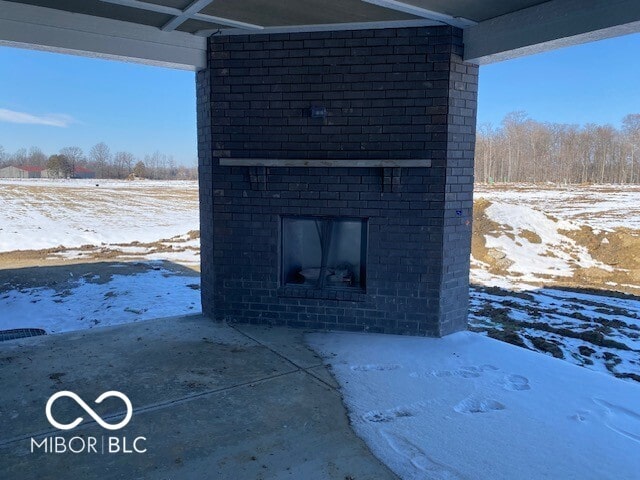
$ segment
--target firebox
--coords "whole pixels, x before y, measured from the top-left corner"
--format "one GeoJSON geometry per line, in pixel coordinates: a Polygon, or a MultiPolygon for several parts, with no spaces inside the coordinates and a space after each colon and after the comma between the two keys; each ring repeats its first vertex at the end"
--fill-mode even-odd
{"type": "Polygon", "coordinates": [[[343,289],[354,289],[364,291],[366,284],[366,253],[367,223],[366,219],[326,217],[281,217],[281,260],[282,286],[296,285],[320,290],[343,289]]]}

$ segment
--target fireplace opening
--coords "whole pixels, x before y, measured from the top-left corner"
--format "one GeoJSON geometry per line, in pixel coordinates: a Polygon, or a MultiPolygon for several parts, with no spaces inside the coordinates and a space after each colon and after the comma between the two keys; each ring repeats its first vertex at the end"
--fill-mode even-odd
{"type": "Polygon", "coordinates": [[[325,217],[282,217],[282,244],[281,257],[282,285],[294,285],[318,289],[351,289],[364,290],[366,283],[366,241],[367,223],[365,219],[325,217]]]}

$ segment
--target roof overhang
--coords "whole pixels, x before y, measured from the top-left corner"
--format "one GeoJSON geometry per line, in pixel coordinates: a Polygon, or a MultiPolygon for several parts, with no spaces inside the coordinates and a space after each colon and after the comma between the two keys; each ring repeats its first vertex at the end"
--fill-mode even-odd
{"type": "Polygon", "coordinates": [[[634,33],[640,32],[640,2],[636,0],[553,0],[499,17],[487,20],[464,30],[465,60],[476,63],[483,64],[495,62],[578,44],[634,33]]]}
{"type": "Polygon", "coordinates": [[[179,69],[196,70],[206,68],[206,38],[182,32],[165,32],[154,27],[117,20],[0,0],[0,45],[29,48],[94,57],[136,62],[179,69]]]}
{"type": "Polygon", "coordinates": [[[478,3],[461,0],[163,0],[0,0],[0,45],[6,45],[130,61],[181,69],[198,70],[206,67],[206,39],[210,34],[225,35],[403,27],[437,25],[451,25],[464,30],[465,60],[481,64],[489,63],[561,47],[640,31],[640,2],[633,0],[487,0],[478,3]]]}

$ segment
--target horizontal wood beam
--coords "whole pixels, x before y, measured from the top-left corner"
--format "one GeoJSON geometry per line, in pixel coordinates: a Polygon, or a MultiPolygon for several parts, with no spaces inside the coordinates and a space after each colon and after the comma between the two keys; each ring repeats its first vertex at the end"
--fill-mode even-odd
{"type": "Polygon", "coordinates": [[[278,167],[322,167],[357,168],[416,167],[431,167],[431,159],[399,159],[395,160],[387,159],[259,159],[237,158],[221,158],[219,161],[221,166],[278,167]]]}

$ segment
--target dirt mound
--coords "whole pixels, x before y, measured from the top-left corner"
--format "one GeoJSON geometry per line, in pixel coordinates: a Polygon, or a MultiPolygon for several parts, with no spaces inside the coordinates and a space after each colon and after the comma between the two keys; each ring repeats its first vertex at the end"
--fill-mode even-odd
{"type": "MultiPolygon", "coordinates": [[[[574,278],[578,283],[589,284],[597,283],[601,285],[606,282],[619,284],[614,288],[623,291],[631,290],[624,285],[640,285],[640,279],[640,237],[640,232],[624,228],[618,228],[612,231],[595,231],[590,227],[584,226],[579,230],[566,232],[562,232],[579,244],[587,248],[591,256],[597,260],[614,268],[613,272],[607,272],[597,269],[584,269],[576,272],[574,278]]],[[[631,289],[632,293],[637,293],[637,289],[631,289]]]]}
{"type": "Polygon", "coordinates": [[[492,205],[490,201],[483,199],[474,201],[473,218],[472,247],[472,254],[473,258],[489,265],[489,272],[497,275],[506,274],[506,271],[512,263],[501,250],[493,248],[486,248],[486,242],[485,235],[499,236],[502,230],[503,230],[499,224],[490,219],[486,213],[486,209],[492,205]]]}
{"type": "MultiPolygon", "coordinates": [[[[583,287],[604,290],[613,290],[629,293],[638,294],[638,289],[633,287],[640,284],[640,231],[624,228],[619,228],[607,231],[595,230],[589,226],[583,226],[578,230],[558,230],[561,234],[575,241],[577,245],[584,247],[593,259],[611,267],[611,271],[595,267],[585,268],[575,267],[572,277],[544,277],[544,285],[551,286],[583,287]]],[[[489,200],[479,199],[474,202],[473,223],[472,254],[475,259],[485,263],[489,272],[496,275],[515,275],[511,272],[507,272],[512,263],[505,251],[486,247],[486,236],[498,236],[507,234],[504,227],[489,218],[485,211],[493,204],[489,200]]],[[[540,236],[534,231],[524,230],[519,234],[531,243],[541,243],[540,236]]],[[[552,251],[546,254],[552,257],[552,251]]]]}

